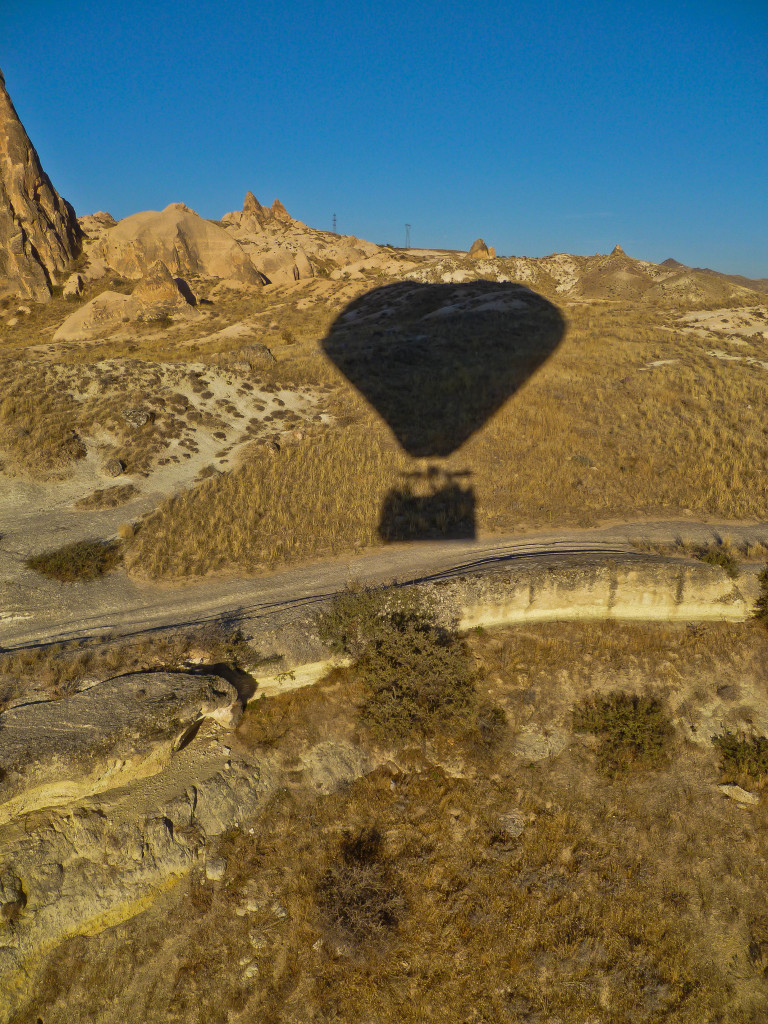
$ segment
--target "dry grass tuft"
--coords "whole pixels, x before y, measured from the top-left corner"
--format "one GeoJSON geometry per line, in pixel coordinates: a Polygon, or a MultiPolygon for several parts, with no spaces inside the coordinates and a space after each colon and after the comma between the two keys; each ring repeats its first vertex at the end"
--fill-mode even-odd
{"type": "Polygon", "coordinates": [[[720,754],[720,769],[723,775],[723,781],[727,783],[745,784],[750,788],[764,788],[768,779],[768,739],[764,736],[735,733],[726,731],[721,734],[713,737],[713,743],[720,754]]]}
{"type": "Polygon", "coordinates": [[[75,507],[94,510],[117,507],[128,502],[138,493],[138,489],[132,484],[116,485],[108,488],[98,489],[75,503],[75,507]]]}
{"type": "Polygon", "coordinates": [[[123,555],[122,543],[115,541],[83,540],[28,558],[25,564],[30,568],[54,580],[67,583],[93,580],[115,569],[121,563],[123,555]]]}

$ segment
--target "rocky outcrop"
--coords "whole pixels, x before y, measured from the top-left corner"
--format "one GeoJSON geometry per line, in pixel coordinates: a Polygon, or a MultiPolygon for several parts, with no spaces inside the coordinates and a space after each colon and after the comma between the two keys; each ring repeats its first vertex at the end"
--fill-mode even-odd
{"type": "Polygon", "coordinates": [[[468,255],[472,258],[476,259],[491,258],[495,258],[496,254],[495,249],[486,245],[482,238],[478,238],[473,243],[469,250],[468,255]]]}
{"type": "Polygon", "coordinates": [[[102,259],[106,265],[127,278],[136,279],[143,277],[157,260],[162,261],[173,275],[184,277],[200,276],[231,280],[247,285],[260,286],[266,282],[235,238],[218,224],[204,219],[182,203],[173,203],[161,211],[147,211],[129,216],[105,231],[89,252],[90,258],[102,259]]]}
{"type": "Polygon", "coordinates": [[[84,281],[82,276],[78,273],[74,273],[68,279],[64,286],[62,294],[65,299],[75,300],[82,297],[84,290],[84,281]]]}
{"type": "Polygon", "coordinates": [[[165,311],[169,312],[173,309],[189,305],[196,306],[196,300],[186,282],[181,278],[174,278],[164,263],[158,259],[149,269],[133,290],[132,297],[138,300],[147,306],[155,307],[160,306],[165,311]]]}
{"type": "Polygon", "coordinates": [[[82,249],[82,232],[72,207],[60,196],[43,170],[38,156],[17,114],[6,90],[4,77],[0,71],[0,293],[17,294],[39,301],[47,301],[51,295],[51,288],[58,275],[65,273],[82,249]]]}
{"type": "Polygon", "coordinates": [[[326,275],[377,255],[380,251],[378,246],[350,236],[343,236],[313,229],[292,217],[279,199],[275,199],[271,207],[263,206],[252,192],[247,192],[241,211],[228,212],[220,222],[231,235],[236,238],[257,269],[262,272],[270,284],[283,285],[315,276],[316,263],[326,275]]]}
{"type": "Polygon", "coordinates": [[[238,696],[232,685],[217,677],[158,672],[134,674],[99,684],[66,700],[21,705],[2,714],[2,743],[0,747],[0,824],[37,809],[65,804],[158,773],[206,717],[230,726],[239,716],[238,696]]]}
{"type": "Polygon", "coordinates": [[[277,220],[287,223],[293,220],[279,199],[275,198],[271,208],[271,215],[277,220]]]}
{"type": "Polygon", "coordinates": [[[200,316],[195,308],[196,300],[187,283],[182,278],[174,278],[163,261],[156,261],[138,283],[130,295],[111,291],[102,292],[67,318],[54,335],[54,341],[70,341],[83,340],[103,331],[110,330],[122,324],[155,322],[170,319],[193,319],[200,316]]]}
{"type": "Polygon", "coordinates": [[[232,764],[226,739],[242,712],[235,689],[219,676],[160,672],[123,676],[61,701],[20,706],[0,716],[0,941],[0,1021],[5,1022],[25,995],[35,962],[68,935],[93,934],[139,912],[205,856],[206,841],[256,811],[274,787],[267,766],[232,764]]]}

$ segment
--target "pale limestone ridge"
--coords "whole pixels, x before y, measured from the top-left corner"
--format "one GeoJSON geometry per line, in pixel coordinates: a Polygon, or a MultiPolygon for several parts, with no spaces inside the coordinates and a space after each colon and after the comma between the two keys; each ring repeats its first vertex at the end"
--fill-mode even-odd
{"type": "MultiPolygon", "coordinates": [[[[31,991],[36,963],[68,936],[94,934],[142,912],[192,868],[204,868],[209,878],[216,878],[217,865],[207,857],[207,846],[220,834],[254,820],[286,778],[280,758],[236,756],[229,745],[242,709],[234,687],[217,675],[157,672],[122,676],[65,699],[18,707],[0,716],[4,739],[0,766],[5,770],[0,797],[0,923],[14,921],[0,932],[0,1022],[6,1023],[31,991]]],[[[332,792],[371,768],[368,756],[350,744],[325,741],[302,752],[302,764],[313,792],[332,792]]]]}
{"type": "Polygon", "coordinates": [[[4,77],[0,71],[0,292],[14,293],[39,301],[48,301],[57,276],[65,273],[81,251],[83,234],[72,207],[58,194],[44,170],[6,90],[4,77]]]}
{"type": "Polygon", "coordinates": [[[159,772],[190,731],[207,716],[229,725],[239,718],[238,696],[233,686],[217,676],[157,672],[136,674],[105,682],[65,700],[21,705],[2,714],[2,744],[0,748],[0,826],[19,814],[89,796],[159,772]]]}

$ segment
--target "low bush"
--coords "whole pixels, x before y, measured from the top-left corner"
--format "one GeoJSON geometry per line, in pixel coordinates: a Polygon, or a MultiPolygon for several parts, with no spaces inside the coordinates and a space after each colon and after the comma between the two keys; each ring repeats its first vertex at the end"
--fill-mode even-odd
{"type": "Polygon", "coordinates": [[[379,738],[386,742],[400,742],[418,734],[423,735],[450,727],[466,730],[477,713],[476,672],[467,644],[454,630],[436,624],[429,603],[414,590],[382,589],[349,589],[335,600],[330,610],[318,620],[320,636],[335,650],[356,657],[356,671],[365,693],[360,709],[361,720],[379,738]]]}
{"type": "Polygon", "coordinates": [[[114,508],[129,501],[138,494],[138,489],[132,484],[124,484],[96,490],[89,495],[77,501],[74,507],[85,509],[101,509],[114,508]]]}
{"type": "Polygon", "coordinates": [[[713,737],[712,741],[720,753],[720,769],[723,775],[723,781],[737,783],[747,780],[751,782],[760,782],[768,778],[768,737],[724,731],[721,735],[713,737]]]}
{"type": "Polygon", "coordinates": [[[755,608],[755,617],[768,626],[768,563],[760,574],[759,579],[760,589],[755,608]]]}
{"type": "Polygon", "coordinates": [[[117,567],[122,560],[122,545],[117,541],[85,540],[63,546],[63,547],[34,556],[26,560],[26,565],[30,568],[60,582],[72,582],[93,580],[117,567]]]}
{"type": "Polygon", "coordinates": [[[673,735],[673,728],[662,701],[653,696],[632,694],[617,691],[607,695],[588,700],[574,712],[573,727],[575,731],[591,733],[599,737],[598,762],[600,769],[610,777],[616,777],[633,768],[658,768],[668,760],[670,742],[673,735]]]}
{"type": "Polygon", "coordinates": [[[338,856],[322,875],[315,889],[316,900],[327,926],[344,937],[358,943],[378,937],[388,930],[395,928],[406,912],[406,903],[399,880],[383,855],[382,835],[376,827],[366,827],[345,836],[340,845],[338,856]]]}
{"type": "Polygon", "coordinates": [[[727,547],[712,547],[700,555],[701,560],[707,564],[720,566],[726,571],[731,578],[736,578],[739,574],[739,562],[732,552],[727,547]]]}

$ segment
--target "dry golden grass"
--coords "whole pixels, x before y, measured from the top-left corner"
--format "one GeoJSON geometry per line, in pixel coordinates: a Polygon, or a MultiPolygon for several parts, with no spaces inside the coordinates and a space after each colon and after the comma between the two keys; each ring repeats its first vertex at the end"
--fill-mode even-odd
{"type": "Polygon", "coordinates": [[[318,434],[295,446],[286,446],[276,455],[270,455],[258,446],[241,467],[226,474],[209,478],[190,491],[172,498],[141,523],[128,563],[150,575],[189,575],[236,565],[253,570],[269,567],[281,562],[317,557],[354,547],[365,547],[377,541],[377,487],[396,486],[406,461],[390,446],[382,446],[375,430],[349,430],[318,434]]]}
{"type": "Polygon", "coordinates": [[[741,561],[759,562],[768,560],[768,545],[761,542],[747,542],[737,543],[730,537],[724,536],[705,544],[679,538],[670,544],[662,543],[640,538],[633,541],[633,546],[643,551],[670,556],[679,556],[713,561],[717,564],[723,564],[714,560],[721,558],[736,563],[741,561]]]}
{"type": "MultiPolygon", "coordinates": [[[[284,451],[274,466],[249,465],[210,481],[160,508],[137,534],[134,560],[158,575],[201,573],[227,566],[248,569],[328,554],[378,542],[380,511],[394,487],[402,492],[406,473],[425,470],[426,460],[411,460],[398,450],[386,426],[342,378],[318,348],[322,338],[347,301],[381,281],[335,282],[317,280],[298,290],[283,288],[248,294],[216,294],[205,325],[163,332],[144,326],[133,338],[61,347],[24,364],[24,349],[37,341],[32,322],[47,323],[60,299],[29,320],[22,340],[6,345],[0,394],[0,459],[8,472],[65,471],[83,450],[81,436],[103,424],[119,438],[119,452],[131,471],[143,472],[161,456],[166,438],[183,427],[159,407],[155,422],[138,431],[127,430],[119,411],[137,397],[163,392],[162,379],[154,386],[131,365],[139,354],[145,367],[161,361],[182,365],[191,360],[217,365],[237,351],[240,341],[195,344],[195,337],[249,316],[264,324],[262,340],[273,349],[278,363],[253,375],[254,383],[276,386],[318,385],[341,423],[312,438],[310,450],[284,451]],[[77,400],[62,382],[95,377],[107,357],[119,360],[125,368],[102,393],[77,400]]],[[[519,391],[451,457],[429,460],[442,474],[469,473],[463,480],[473,488],[477,529],[487,533],[510,531],[522,526],[591,525],[604,520],[688,516],[717,519],[765,519],[768,506],[768,429],[765,425],[768,373],[757,363],[719,360],[707,354],[714,342],[679,329],[677,309],[617,302],[561,302],[568,329],[560,346],[519,391]]],[[[749,337],[735,350],[740,357],[765,358],[763,340],[749,337]]]]}
{"type": "MultiPolygon", "coordinates": [[[[25,1017],[83,1024],[125,1011],[149,1024],[269,1021],[278,1024],[374,1021],[378,1024],[441,1024],[448,1020],[497,1024],[638,1024],[762,1024],[768,1014],[767,811],[765,800],[746,810],[718,793],[718,753],[709,742],[690,743],[678,713],[670,761],[662,768],[630,771],[614,782],[599,772],[593,740],[572,734],[560,755],[532,763],[512,754],[523,726],[546,730],[568,720],[586,692],[655,690],[675,706],[702,704],[736,679],[766,696],[767,632],[756,624],[688,627],[572,623],[473,634],[470,639],[491,696],[521,711],[501,748],[480,758],[450,741],[400,748],[384,765],[324,798],[301,782],[301,753],[318,741],[368,742],[356,731],[354,705],[362,696],[349,672],[249,709],[234,741],[253,756],[282,754],[286,781],[259,817],[224,835],[211,853],[228,861],[223,883],[207,884],[199,870],[144,915],[92,938],[75,937],[54,951],[38,975],[25,1017]],[[375,834],[381,841],[361,859],[379,868],[372,879],[387,911],[351,929],[327,908],[328,878],[339,878],[355,838],[375,834]]],[[[332,897],[360,900],[355,886],[332,897]]]]}
{"type": "MultiPolygon", "coordinates": [[[[722,362],[706,355],[706,343],[690,335],[661,329],[669,323],[669,312],[632,306],[574,304],[566,309],[569,330],[559,348],[518,393],[451,457],[429,461],[447,474],[465,471],[474,490],[478,530],[493,533],[525,526],[591,525],[605,519],[690,516],[726,519],[765,519],[768,502],[768,434],[763,413],[768,399],[768,373],[756,365],[722,362]],[[644,369],[659,358],[678,362],[644,369]]],[[[425,469],[427,463],[390,450],[388,429],[355,393],[340,391],[335,370],[310,353],[279,363],[280,373],[337,382],[336,401],[352,411],[353,426],[318,437],[308,452],[294,453],[271,469],[242,469],[158,510],[138,538],[137,557],[157,573],[201,572],[228,564],[249,568],[295,558],[308,558],[378,541],[379,512],[393,486],[404,487],[402,474],[425,469]],[[255,485],[259,498],[249,501],[255,485]],[[227,506],[238,510],[227,518],[227,506]]]]}

